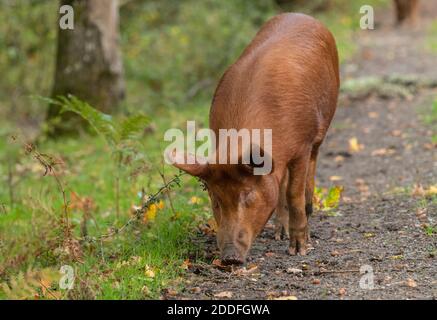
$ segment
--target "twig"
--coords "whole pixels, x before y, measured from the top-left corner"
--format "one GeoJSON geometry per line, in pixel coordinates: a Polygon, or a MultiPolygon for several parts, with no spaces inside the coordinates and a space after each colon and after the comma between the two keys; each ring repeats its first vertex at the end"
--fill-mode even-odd
{"type": "Polygon", "coordinates": [[[312,272],[315,274],[319,274],[338,273],[358,273],[361,271],[358,269],[352,269],[348,270],[321,270],[312,272]]]}
{"type": "Polygon", "coordinates": [[[116,164],[117,168],[115,169],[117,170],[115,180],[115,192],[116,212],[116,216],[117,220],[119,219],[120,215],[120,175],[122,160],[122,155],[121,151],[118,151],[116,157],[117,155],[116,164]]]}
{"type": "Polygon", "coordinates": [[[118,228],[113,228],[109,233],[101,235],[97,237],[92,238],[88,237],[82,239],[82,240],[90,242],[102,241],[103,240],[114,236],[120,233],[136,220],[140,220],[151,204],[157,202],[159,198],[158,198],[164,191],[169,190],[175,185],[180,186],[180,177],[185,174],[181,172],[175,176],[163,186],[154,194],[148,198],[148,200],[144,202],[140,208],[136,210],[132,218],[129,219],[125,224],[118,228]]]}
{"type": "Polygon", "coordinates": [[[53,294],[49,288],[41,281],[39,281],[40,284],[54,299],[59,300],[59,298],[53,294]]]}
{"type": "Polygon", "coordinates": [[[14,192],[13,187],[14,189],[13,180],[13,172],[12,165],[11,161],[8,161],[8,183],[9,191],[10,205],[12,209],[14,206],[14,192]]]}
{"type": "MultiPolygon", "coordinates": [[[[173,214],[173,217],[176,217],[176,212],[173,203],[170,191],[169,190],[165,190],[167,191],[165,192],[169,201],[170,206],[173,214]]],[[[168,184],[167,183],[164,172],[164,163],[163,166],[162,173],[160,170],[159,173],[163,181],[164,185],[168,184]]]]}
{"type": "MultiPolygon", "coordinates": [[[[63,218],[65,223],[64,230],[64,235],[66,239],[70,239],[71,237],[69,220],[68,215],[68,204],[65,190],[64,186],[55,169],[55,165],[60,164],[54,158],[49,155],[45,154],[39,152],[32,143],[26,143],[22,141],[21,142],[24,147],[26,154],[30,154],[35,159],[44,167],[45,171],[43,175],[44,177],[49,173],[51,173],[55,180],[59,190],[62,194],[63,204],[63,218]]],[[[19,138],[13,136],[11,140],[15,141],[19,138]]]]}

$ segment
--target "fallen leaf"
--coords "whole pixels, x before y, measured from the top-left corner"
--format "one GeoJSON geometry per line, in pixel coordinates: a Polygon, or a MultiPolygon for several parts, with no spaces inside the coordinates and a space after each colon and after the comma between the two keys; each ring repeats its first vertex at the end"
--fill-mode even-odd
{"type": "Polygon", "coordinates": [[[286,272],[292,274],[299,274],[303,272],[303,270],[298,268],[287,268],[286,272]]]}
{"type": "Polygon", "coordinates": [[[166,296],[175,296],[179,293],[177,291],[171,288],[167,288],[163,290],[163,294],[166,296]]]}
{"type": "Polygon", "coordinates": [[[272,299],[274,300],[298,300],[296,296],[291,295],[289,296],[283,296],[272,299]]]}
{"type": "Polygon", "coordinates": [[[220,259],[214,259],[212,263],[212,265],[214,265],[218,267],[223,267],[223,266],[220,259]]]}
{"type": "Polygon", "coordinates": [[[247,275],[252,274],[258,270],[258,266],[254,264],[251,264],[246,267],[240,268],[237,270],[235,272],[236,275],[247,275]]]}
{"type": "Polygon", "coordinates": [[[345,159],[343,156],[339,155],[335,157],[334,160],[336,163],[340,163],[344,161],[345,159]]]}
{"type": "Polygon", "coordinates": [[[145,275],[150,278],[154,278],[155,277],[155,273],[150,266],[146,265],[145,268],[145,275]]]}
{"type": "Polygon", "coordinates": [[[335,181],[339,181],[343,180],[343,177],[339,176],[337,176],[333,175],[335,176],[330,176],[330,181],[335,182],[335,181]]]}
{"type": "Polygon", "coordinates": [[[181,266],[181,268],[184,270],[188,270],[191,265],[191,263],[189,259],[185,259],[181,266]]]}
{"type": "Polygon", "coordinates": [[[335,257],[340,255],[340,253],[338,251],[334,250],[331,252],[331,256],[335,257]]]}
{"type": "Polygon", "coordinates": [[[377,149],[373,151],[372,150],[371,156],[389,156],[394,154],[395,152],[396,154],[396,150],[392,148],[379,148],[381,149],[377,149]]]}
{"type": "Polygon", "coordinates": [[[417,287],[417,284],[413,279],[409,278],[408,280],[407,278],[406,284],[408,287],[415,288],[417,287]]]}
{"type": "Polygon", "coordinates": [[[356,137],[352,137],[354,138],[349,139],[349,151],[355,153],[361,151],[364,147],[363,145],[358,143],[358,139],[356,137]]]}
{"type": "Polygon", "coordinates": [[[222,292],[221,292],[214,294],[214,297],[221,298],[232,298],[233,294],[232,292],[228,291],[224,291],[222,292]]]}
{"type": "Polygon", "coordinates": [[[201,292],[201,288],[199,287],[192,287],[194,288],[190,288],[189,291],[192,293],[197,294],[201,292]]]}
{"type": "Polygon", "coordinates": [[[403,259],[403,255],[394,255],[389,258],[392,260],[399,260],[403,259]]]}
{"type": "Polygon", "coordinates": [[[393,130],[391,133],[392,136],[397,137],[401,136],[402,132],[401,130],[393,130]]]}

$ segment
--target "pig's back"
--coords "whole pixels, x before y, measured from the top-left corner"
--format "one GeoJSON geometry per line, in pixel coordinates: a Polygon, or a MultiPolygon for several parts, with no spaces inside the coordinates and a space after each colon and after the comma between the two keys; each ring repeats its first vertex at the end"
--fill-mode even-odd
{"type": "Polygon", "coordinates": [[[318,21],[306,15],[286,13],[276,16],[265,24],[235,63],[226,71],[217,88],[213,101],[210,116],[210,126],[214,130],[221,128],[272,128],[274,139],[283,139],[293,133],[293,141],[290,146],[312,141],[325,133],[334,113],[339,86],[338,65],[338,57],[334,39],[330,32],[318,21]]]}

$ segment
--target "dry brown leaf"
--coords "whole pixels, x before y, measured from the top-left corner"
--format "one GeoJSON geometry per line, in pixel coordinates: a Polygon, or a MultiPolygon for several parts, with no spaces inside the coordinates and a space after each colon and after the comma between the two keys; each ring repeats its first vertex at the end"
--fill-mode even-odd
{"type": "Polygon", "coordinates": [[[221,292],[214,294],[214,297],[219,298],[230,298],[228,299],[232,298],[233,294],[232,292],[228,291],[224,291],[222,292],[221,292]]]}
{"type": "Polygon", "coordinates": [[[339,155],[335,157],[334,160],[336,163],[340,163],[344,161],[345,159],[343,156],[339,155]]]}
{"type": "Polygon", "coordinates": [[[343,180],[343,177],[339,176],[337,176],[333,175],[335,176],[330,176],[330,181],[334,182],[343,180]]]}
{"type": "Polygon", "coordinates": [[[400,137],[402,135],[402,131],[400,130],[393,130],[391,133],[392,136],[396,137],[400,137]]]}
{"type": "Polygon", "coordinates": [[[289,296],[282,296],[275,298],[272,299],[274,300],[298,300],[296,296],[291,295],[289,296]]]}
{"type": "Polygon", "coordinates": [[[340,255],[340,254],[337,250],[333,250],[331,253],[331,256],[335,257],[340,255]]]}
{"type": "Polygon", "coordinates": [[[407,278],[406,284],[408,287],[415,288],[417,287],[417,284],[413,279],[409,278],[408,280],[407,278]]]}
{"type": "Polygon", "coordinates": [[[349,150],[351,153],[355,153],[360,151],[365,147],[361,144],[359,144],[358,139],[356,137],[352,137],[354,138],[349,139],[349,150]]]}
{"type": "Polygon", "coordinates": [[[397,153],[395,152],[397,151],[392,148],[379,148],[381,149],[377,149],[373,151],[372,150],[371,156],[389,156],[395,154],[393,153],[397,153]]]}
{"type": "Polygon", "coordinates": [[[192,293],[197,294],[201,292],[201,288],[199,287],[192,287],[194,288],[190,288],[189,291],[192,293]]]}
{"type": "Polygon", "coordinates": [[[299,274],[303,272],[303,270],[298,268],[289,268],[285,271],[288,273],[293,274],[299,274]]]}
{"type": "Polygon", "coordinates": [[[189,259],[187,259],[181,264],[181,268],[184,270],[188,270],[191,265],[192,265],[189,259]]]}

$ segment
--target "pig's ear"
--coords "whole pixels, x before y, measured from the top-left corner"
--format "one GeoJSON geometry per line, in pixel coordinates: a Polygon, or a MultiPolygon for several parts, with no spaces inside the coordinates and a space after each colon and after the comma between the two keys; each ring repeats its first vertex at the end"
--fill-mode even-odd
{"type": "Polygon", "coordinates": [[[193,176],[200,177],[206,177],[209,171],[209,167],[206,158],[202,157],[196,156],[190,153],[185,153],[177,152],[175,148],[174,150],[167,152],[165,155],[167,163],[171,164],[176,167],[184,171],[193,176]]]}

